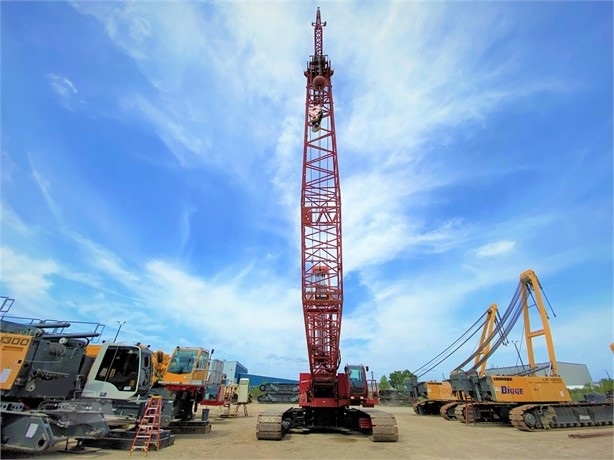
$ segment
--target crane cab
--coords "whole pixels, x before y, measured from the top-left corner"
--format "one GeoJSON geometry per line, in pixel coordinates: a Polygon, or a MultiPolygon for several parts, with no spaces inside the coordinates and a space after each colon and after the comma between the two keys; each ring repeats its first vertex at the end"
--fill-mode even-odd
{"type": "Polygon", "coordinates": [[[348,382],[349,393],[351,398],[358,398],[366,396],[368,390],[367,388],[366,369],[361,365],[345,365],[345,372],[348,382]]]}
{"type": "Polygon", "coordinates": [[[362,365],[346,365],[344,370],[347,382],[347,386],[349,395],[349,405],[360,405],[364,407],[373,407],[378,401],[378,390],[375,380],[366,378],[369,368],[362,365]]]}
{"type": "Polygon", "coordinates": [[[90,356],[95,355],[95,359],[89,372],[87,380],[82,393],[84,397],[108,398],[124,400],[139,395],[146,395],[152,385],[152,351],[146,347],[139,345],[127,345],[115,343],[105,343],[99,347],[92,347],[87,351],[90,356]]]}
{"type": "Polygon", "coordinates": [[[207,381],[207,373],[210,355],[208,351],[202,348],[196,347],[176,347],[171,355],[169,364],[161,383],[166,386],[204,386],[207,381]]]}

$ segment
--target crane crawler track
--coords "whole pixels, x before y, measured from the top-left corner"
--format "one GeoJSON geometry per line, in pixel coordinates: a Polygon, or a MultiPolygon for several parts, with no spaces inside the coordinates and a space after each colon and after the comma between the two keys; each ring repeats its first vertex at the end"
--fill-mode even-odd
{"type": "Polygon", "coordinates": [[[476,416],[476,412],[474,409],[473,405],[469,404],[457,404],[454,408],[454,414],[456,420],[462,423],[471,424],[477,423],[482,421],[476,416]]]}
{"type": "Polygon", "coordinates": [[[456,420],[455,409],[459,403],[460,402],[454,401],[456,402],[451,402],[444,405],[440,408],[440,414],[444,419],[449,420],[456,420]]]}
{"type": "Polygon", "coordinates": [[[277,411],[268,411],[259,414],[257,419],[256,432],[256,436],[258,440],[281,440],[283,436],[283,412],[277,411]]]}
{"type": "Polygon", "coordinates": [[[362,409],[353,413],[364,418],[368,415],[369,421],[365,428],[336,426],[336,427],[309,426],[304,424],[305,420],[301,415],[303,410],[294,408],[284,411],[273,410],[260,413],[257,420],[256,433],[257,440],[282,440],[286,431],[299,432],[305,434],[315,431],[336,431],[348,434],[351,433],[361,433],[370,435],[370,439],[374,442],[396,442],[398,439],[398,428],[396,419],[393,415],[383,411],[371,409],[366,410],[362,409]]]}
{"type": "Polygon", "coordinates": [[[589,404],[585,403],[575,404],[571,404],[527,404],[516,407],[510,411],[510,420],[513,426],[522,431],[530,431],[584,427],[604,426],[613,424],[613,403],[601,403],[589,404]]]}
{"type": "Polygon", "coordinates": [[[370,410],[366,413],[370,416],[372,428],[372,441],[377,442],[396,442],[398,439],[398,428],[396,418],[392,415],[383,411],[375,410],[370,410]]]}
{"type": "Polygon", "coordinates": [[[509,425],[509,411],[513,406],[509,404],[499,404],[491,402],[472,402],[468,403],[458,403],[454,408],[454,412],[456,420],[465,424],[478,424],[482,425],[493,424],[498,424],[509,425]]]}
{"type": "Polygon", "coordinates": [[[432,400],[423,400],[415,402],[412,406],[414,412],[418,415],[432,416],[433,415],[441,415],[441,407],[448,405],[448,402],[444,401],[432,400]]]}

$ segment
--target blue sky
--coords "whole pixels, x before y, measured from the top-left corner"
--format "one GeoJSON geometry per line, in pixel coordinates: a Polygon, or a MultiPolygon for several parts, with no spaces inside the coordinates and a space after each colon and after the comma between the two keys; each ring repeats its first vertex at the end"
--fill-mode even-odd
{"type": "MultiPolygon", "coordinates": [[[[334,67],[333,87],[342,193],[345,290],[341,362],[369,364],[376,378],[396,370],[417,369],[461,335],[494,302],[503,310],[512,298],[521,271],[535,269],[557,316],[550,319],[558,361],[586,363],[595,380],[614,374],[609,342],[613,341],[613,154],[612,2],[231,2],[1,2],[1,294],[16,299],[12,315],[106,323],[103,339],[113,339],[118,321],[125,321],[119,339],[170,351],[175,345],[213,347],[218,358],[243,362],[252,373],[294,378],[308,367],[301,301],[299,210],[305,89],[304,67],[313,49],[313,22],[318,5],[326,22],[323,47],[334,67]]],[[[472,351],[470,346],[426,376],[441,379],[472,351]]],[[[497,351],[489,363],[499,366],[518,364],[510,345],[497,351]]],[[[510,332],[511,340],[520,340],[521,329],[510,332]]]]}

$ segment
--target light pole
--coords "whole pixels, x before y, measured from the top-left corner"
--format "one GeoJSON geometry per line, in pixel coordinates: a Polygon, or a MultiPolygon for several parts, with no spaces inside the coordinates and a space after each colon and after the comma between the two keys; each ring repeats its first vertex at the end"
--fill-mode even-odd
{"type": "Polygon", "coordinates": [[[119,325],[118,329],[114,338],[113,343],[115,343],[118,337],[120,331],[122,327],[126,322],[124,321],[125,322],[116,321],[119,325]]]}

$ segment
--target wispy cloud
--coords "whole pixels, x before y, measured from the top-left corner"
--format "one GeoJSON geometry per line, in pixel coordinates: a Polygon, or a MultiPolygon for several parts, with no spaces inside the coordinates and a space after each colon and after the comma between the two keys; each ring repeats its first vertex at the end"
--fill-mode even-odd
{"type": "Polygon", "coordinates": [[[58,96],[62,105],[69,110],[76,110],[84,107],[85,103],[73,82],[65,76],[53,73],[49,73],[47,76],[51,86],[54,91],[58,96]]]}
{"type": "MultiPolygon", "coordinates": [[[[182,112],[175,107],[176,103],[166,105],[154,104],[143,97],[133,95],[121,102],[123,109],[130,113],[135,113],[139,118],[143,118],[154,127],[158,135],[182,167],[192,167],[205,164],[206,156],[211,146],[211,141],[202,138],[202,134],[195,134],[200,132],[201,124],[192,120],[188,120],[182,112]]],[[[208,130],[202,130],[205,135],[208,130]]]]}
{"type": "Polygon", "coordinates": [[[86,258],[91,266],[95,268],[97,272],[113,279],[117,282],[125,285],[130,286],[140,282],[139,277],[133,273],[125,266],[126,264],[114,253],[81,235],[70,231],[71,236],[84,253],[86,258]]]}
{"type": "Polygon", "coordinates": [[[514,248],[516,243],[513,241],[499,241],[497,242],[491,243],[484,245],[480,247],[476,250],[476,257],[489,257],[498,256],[509,252],[514,248]]]}
{"type": "Polygon", "coordinates": [[[5,232],[10,229],[14,230],[20,234],[25,235],[29,234],[32,230],[19,216],[15,211],[12,206],[3,200],[0,203],[0,215],[2,222],[2,231],[5,232]]]}
{"type": "Polygon", "coordinates": [[[32,155],[28,154],[29,163],[34,181],[46,204],[48,209],[57,223],[63,222],[63,216],[61,208],[53,198],[51,190],[52,187],[50,181],[42,174],[34,163],[34,159],[32,155]]]}

